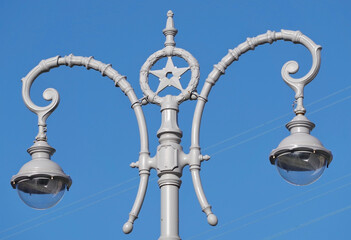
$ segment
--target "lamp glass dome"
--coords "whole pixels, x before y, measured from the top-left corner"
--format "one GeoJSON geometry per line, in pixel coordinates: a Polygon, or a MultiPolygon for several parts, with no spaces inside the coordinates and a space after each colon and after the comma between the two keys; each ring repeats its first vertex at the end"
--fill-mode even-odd
{"type": "Polygon", "coordinates": [[[66,183],[61,179],[53,179],[46,177],[34,177],[36,178],[27,179],[17,182],[17,190],[20,197],[24,203],[33,208],[38,209],[46,209],[55,206],[62,198],[65,192],[66,187],[66,183]]]}
{"type": "Polygon", "coordinates": [[[276,159],[275,164],[280,175],[288,182],[294,185],[307,185],[312,183],[316,181],[321,176],[325,169],[327,165],[327,160],[325,156],[320,153],[316,153],[305,151],[296,151],[294,152],[290,152],[279,155],[276,159]]]}

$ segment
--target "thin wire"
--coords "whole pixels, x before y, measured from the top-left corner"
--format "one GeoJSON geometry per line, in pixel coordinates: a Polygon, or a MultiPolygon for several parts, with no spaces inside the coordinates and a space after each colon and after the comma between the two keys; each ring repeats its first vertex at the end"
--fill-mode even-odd
{"type": "Polygon", "coordinates": [[[285,126],[285,123],[284,125],[280,125],[278,126],[263,132],[247,139],[235,144],[231,145],[216,152],[211,154],[211,156],[213,156],[228,150],[236,147],[243,144],[260,137],[276,130],[280,128],[285,126]]]}
{"type": "MultiPolygon", "coordinates": [[[[223,152],[236,147],[240,145],[255,139],[260,137],[273,131],[284,126],[285,125],[281,125],[276,127],[261,133],[256,135],[252,137],[235,144],[225,148],[210,155],[214,156],[215,155],[223,152]]],[[[335,105],[339,103],[343,102],[351,98],[351,95],[336,101],[332,103],[315,110],[309,113],[311,114],[308,115],[311,115],[321,111],[325,109],[335,105]]],[[[233,222],[237,221],[239,220],[234,219],[233,222]]],[[[335,95],[336,93],[332,94],[335,95]]],[[[337,91],[340,92],[342,91],[337,91]]],[[[322,100],[317,100],[320,101],[322,100]]],[[[207,231],[208,232],[211,230],[207,231]]],[[[192,239],[194,238],[189,238],[192,239]]],[[[349,86],[348,88],[350,88],[349,86]]],[[[213,230],[215,230],[214,228],[213,230]]]]}
{"type": "MultiPolygon", "coordinates": [[[[286,125],[284,124],[285,125],[280,125],[263,132],[247,139],[235,144],[231,145],[216,152],[211,154],[213,156],[218,154],[236,147],[243,144],[260,137],[276,130],[286,125]]],[[[351,98],[351,95],[346,97],[329,104],[324,106],[309,113],[309,115],[311,115],[321,111],[325,109],[335,105],[339,103],[343,102],[351,98]]]]}
{"type": "Polygon", "coordinates": [[[323,107],[313,111],[308,114],[311,115],[325,109],[335,105],[339,103],[343,102],[351,98],[351,95],[350,95],[346,97],[336,101],[330,104],[328,104],[323,107]]]}
{"type": "Polygon", "coordinates": [[[137,188],[137,186],[133,186],[133,187],[126,189],[116,193],[87,204],[80,207],[57,216],[41,222],[32,226],[16,232],[16,233],[11,234],[1,238],[0,239],[1,240],[9,239],[10,238],[32,229],[40,226],[49,222],[51,222],[65,216],[79,211],[103,201],[122,194],[133,189],[137,188]]]}
{"type": "Polygon", "coordinates": [[[138,176],[133,178],[132,178],[113,186],[88,196],[80,199],[69,204],[55,209],[51,211],[30,219],[18,224],[3,230],[0,233],[1,234],[5,233],[12,230],[24,225],[32,222],[54,213],[72,206],[77,204],[94,197],[106,192],[114,189],[124,185],[135,180],[139,178],[138,176]]]}
{"type": "Polygon", "coordinates": [[[297,226],[280,232],[272,236],[265,238],[265,240],[268,240],[276,238],[285,234],[299,229],[307,226],[311,224],[315,223],[324,219],[330,217],[348,210],[351,209],[351,205],[349,205],[345,207],[334,211],[317,218],[311,220],[305,223],[301,224],[297,226]]]}
{"type": "Polygon", "coordinates": [[[253,131],[263,127],[276,121],[286,117],[292,114],[293,113],[289,112],[276,118],[272,120],[270,120],[266,122],[254,127],[237,134],[223,140],[207,147],[202,149],[204,150],[202,151],[207,150],[216,147],[225,143],[241,136],[249,133],[253,131]]]}
{"type": "Polygon", "coordinates": [[[309,104],[305,105],[307,106],[311,106],[315,104],[325,100],[331,97],[341,93],[351,88],[351,85],[348,86],[344,88],[334,92],[324,97],[318,99],[309,104]]]}
{"type": "Polygon", "coordinates": [[[272,213],[260,218],[250,222],[237,227],[229,230],[213,237],[206,239],[208,240],[212,240],[232,232],[237,231],[255,223],[259,222],[268,218],[279,214],[287,211],[298,206],[300,206],[306,203],[326,195],[346,187],[351,185],[351,183],[348,183],[343,185],[323,193],[310,198],[306,200],[300,202],[296,204],[290,206],[278,211],[272,213]]]}
{"type": "Polygon", "coordinates": [[[195,239],[199,237],[214,231],[217,231],[222,228],[236,222],[252,216],[269,209],[278,206],[283,203],[287,202],[298,197],[304,196],[308,193],[312,192],[319,189],[336,182],[351,176],[351,173],[350,173],[330,181],[301,193],[296,194],[284,199],[257,210],[254,211],[245,215],[241,216],[223,224],[215,228],[208,230],[196,235],[189,238],[183,239],[186,240],[190,240],[195,239]]]}
{"type": "MultiPolygon", "coordinates": [[[[222,144],[232,140],[236,138],[251,132],[255,130],[263,127],[267,125],[277,121],[286,117],[292,114],[293,113],[289,112],[287,113],[282,115],[278,117],[273,119],[254,127],[247,130],[238,134],[232,136],[228,138],[216,143],[204,148],[203,149],[203,150],[207,150],[215,147],[222,144]]],[[[314,101],[311,103],[306,105],[306,107],[312,106],[318,103],[327,99],[343,92],[351,88],[351,85],[348,86],[342,89],[332,93],[315,101],[314,101]]]]}
{"type": "MultiPolygon", "coordinates": [[[[31,219],[4,230],[0,232],[2,234],[9,231],[28,223],[30,223],[43,217],[77,204],[81,202],[106,192],[123,185],[134,180],[139,177],[135,177],[128,180],[124,182],[111,187],[89,196],[76,201],[63,207],[54,210],[50,212],[31,219]]],[[[241,133],[226,139],[218,143],[212,145],[204,149],[208,149],[222,144],[235,138],[255,130],[285,117],[292,113],[287,113],[277,118],[273,119],[241,133]]],[[[285,125],[281,125],[274,128],[259,134],[246,140],[223,149],[220,151],[216,152],[212,155],[218,154],[222,152],[230,149],[250,141],[284,126],[285,125]]],[[[85,208],[100,202],[100,199],[90,204],[85,205],[73,211],[68,212],[57,217],[51,219],[42,223],[35,225],[27,229],[29,230],[39,225],[39,226],[47,222],[53,221],[58,218],[69,214],[85,208]]],[[[351,84],[345,88],[328,95],[305,106],[311,106],[315,104],[338,94],[347,90],[351,88],[351,84]]],[[[351,95],[345,98],[325,106],[310,113],[311,114],[318,112],[324,109],[351,98],[351,95]]],[[[105,200],[116,195],[114,194],[101,199],[101,201],[105,200]]],[[[133,187],[126,190],[127,191],[136,188],[136,186],[133,187]]],[[[22,233],[24,230],[21,231],[16,233],[22,233]]],[[[2,239],[6,239],[9,237],[1,238],[2,239]]],[[[10,237],[14,234],[10,235],[10,237]]]]}
{"type": "MultiPolygon", "coordinates": [[[[138,186],[136,185],[134,186],[121,191],[105,197],[97,200],[93,202],[87,204],[75,209],[62,214],[57,216],[41,222],[30,227],[24,229],[15,233],[5,236],[1,238],[0,239],[1,240],[9,239],[10,238],[32,229],[40,226],[49,222],[51,222],[65,216],[79,211],[92,206],[96,204],[116,196],[118,196],[124,193],[137,188],[138,186]]],[[[150,182],[156,179],[156,177],[149,180],[150,182]]]]}

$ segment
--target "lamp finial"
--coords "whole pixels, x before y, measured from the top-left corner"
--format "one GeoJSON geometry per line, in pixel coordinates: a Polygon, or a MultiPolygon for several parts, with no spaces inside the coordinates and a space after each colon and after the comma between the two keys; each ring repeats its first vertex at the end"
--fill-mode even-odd
{"type": "Polygon", "coordinates": [[[173,18],[174,14],[170,9],[167,13],[167,20],[166,27],[163,31],[163,33],[166,37],[165,46],[172,46],[174,47],[176,45],[174,39],[174,38],[178,31],[174,26],[174,22],[173,18]]]}

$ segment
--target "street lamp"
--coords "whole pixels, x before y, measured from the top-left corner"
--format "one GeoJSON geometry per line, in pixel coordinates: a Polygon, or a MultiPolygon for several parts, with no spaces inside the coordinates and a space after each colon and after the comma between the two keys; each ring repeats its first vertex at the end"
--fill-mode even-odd
{"type": "Polygon", "coordinates": [[[39,75],[59,66],[64,65],[71,67],[76,66],[84,66],[88,69],[93,69],[110,78],[127,96],[136,115],[140,134],[140,155],[137,162],[131,163],[131,167],[139,168],[140,183],[136,198],[128,219],[123,228],[124,233],[130,233],[141,208],[145,195],[151,168],[155,169],[159,178],[158,183],[161,190],[161,235],[159,240],[179,240],[179,215],[178,211],[179,203],[178,196],[183,168],[188,164],[190,170],[196,195],[210,225],[216,225],[218,221],[206,199],[202,186],[199,172],[202,161],[211,159],[208,155],[201,155],[199,140],[200,125],[204,107],[211,89],[230,64],[239,59],[240,55],[260,45],[280,40],[290,41],[301,44],[308,48],[312,55],[313,65],[309,72],[302,78],[294,79],[289,75],[298,72],[298,64],[293,61],[287,62],[282,69],[282,78],[295,92],[296,107],[294,111],[296,115],[286,126],[291,134],[281,142],[277,148],[272,151],[269,158],[271,163],[276,166],[281,176],[290,183],[297,185],[304,185],[309,184],[317,180],[332,160],[332,153],[323,146],[320,141],[309,134],[315,125],[306,118],[303,103],[303,88],[317,75],[320,65],[320,53],[321,47],[300,32],[284,30],[280,32],[269,32],[249,39],[230,51],[218,64],[214,65],[213,71],[208,75],[200,94],[196,90],[199,79],[199,65],[196,59],[184,49],[176,48],[174,38],[177,33],[173,20],[173,13],[169,10],[166,27],[163,31],[166,39],[164,48],[152,54],[146,61],[140,71],[140,85],[144,94],[144,98],[138,99],[133,89],[124,76],[120,75],[110,64],[105,64],[90,57],[75,56],[71,55],[63,57],[58,56],[43,60],[22,79],[23,85],[22,95],[26,106],[33,112],[37,114],[39,130],[33,146],[28,149],[28,153],[32,156],[32,160],[25,164],[11,180],[12,187],[16,189],[24,202],[33,208],[44,209],[51,207],[58,203],[63,196],[65,189],[69,189],[72,183],[71,179],[51,158],[55,150],[47,142],[46,129],[46,120],[59,104],[59,94],[55,89],[49,88],[44,91],[43,98],[51,102],[47,107],[39,107],[32,102],[30,96],[30,89],[33,82],[39,75]],[[150,157],[146,122],[141,107],[149,103],[155,104],[161,107],[162,119],[161,126],[157,133],[159,144],[155,157],[150,157]],[[181,145],[182,132],[178,126],[178,117],[179,105],[186,100],[197,100],[192,126],[191,137],[191,145],[189,153],[184,152],[181,145]],[[149,74],[159,77],[160,82],[156,91],[152,90],[149,85],[149,74]],[[184,59],[190,66],[183,68],[176,68],[171,57],[178,57],[184,59]],[[179,80],[186,71],[191,71],[191,77],[188,86],[184,89],[179,80]],[[169,86],[179,90],[179,95],[172,95],[160,96],[160,92],[169,86]],[[154,64],[164,58],[168,59],[164,69],[152,70],[154,64]]]}

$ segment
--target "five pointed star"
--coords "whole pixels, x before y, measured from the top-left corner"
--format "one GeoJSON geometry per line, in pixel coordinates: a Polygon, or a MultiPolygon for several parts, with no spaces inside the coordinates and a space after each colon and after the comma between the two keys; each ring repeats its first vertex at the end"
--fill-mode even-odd
{"type": "Polygon", "coordinates": [[[157,90],[156,93],[157,94],[167,87],[172,86],[180,90],[180,91],[184,91],[181,85],[179,80],[182,74],[183,75],[188,69],[189,71],[189,67],[183,68],[178,68],[174,66],[171,56],[170,58],[169,56],[166,65],[166,67],[161,70],[156,70],[150,71],[151,74],[159,78],[160,82],[157,90]],[[174,75],[170,78],[171,79],[167,78],[167,74],[171,74],[174,75]]]}

